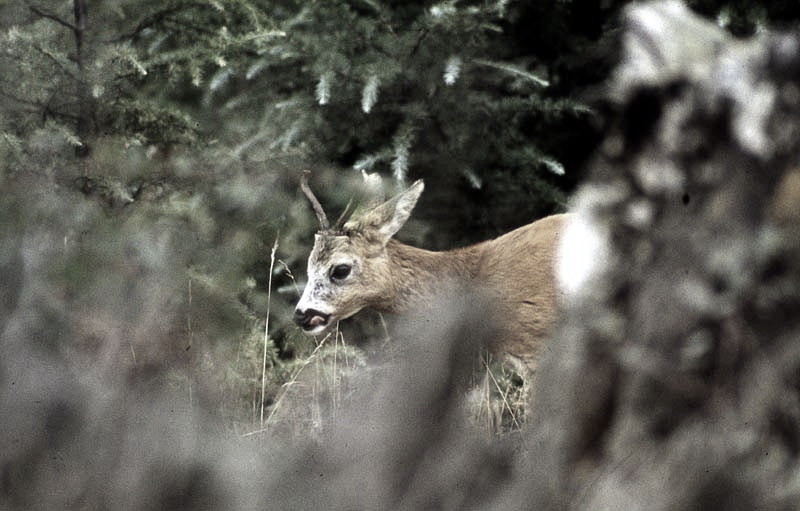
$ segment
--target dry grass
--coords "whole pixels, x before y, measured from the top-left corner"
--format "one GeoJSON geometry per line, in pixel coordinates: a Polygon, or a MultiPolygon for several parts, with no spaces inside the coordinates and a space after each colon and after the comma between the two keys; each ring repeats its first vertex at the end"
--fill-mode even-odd
{"type": "MultiPolygon", "coordinates": [[[[277,364],[267,356],[271,343],[269,332],[269,317],[265,322],[261,359],[261,377],[252,381],[258,388],[252,393],[259,395],[257,418],[242,436],[249,437],[277,433],[282,436],[297,439],[318,435],[336,421],[343,407],[357,390],[357,386],[372,385],[387,365],[396,363],[403,341],[390,338],[387,325],[381,315],[377,315],[382,339],[372,342],[373,355],[360,347],[364,344],[349,342],[339,327],[321,338],[315,338],[310,350],[290,360],[277,364]]],[[[465,416],[468,421],[490,436],[520,430],[526,422],[529,405],[530,387],[517,374],[485,352],[475,363],[469,391],[463,394],[463,404],[468,411],[465,416]]],[[[272,273],[275,261],[276,239],[270,259],[272,273]]],[[[272,290],[269,289],[267,311],[271,311],[272,290]]],[[[444,344],[452,343],[453,339],[441,339],[444,344]]],[[[290,272],[284,263],[284,271],[290,272]]],[[[288,273],[293,282],[295,277],[288,273]]]]}
{"type": "Polygon", "coordinates": [[[480,366],[475,373],[475,384],[468,394],[467,399],[471,419],[482,429],[487,433],[495,434],[518,430],[525,424],[529,407],[528,399],[530,390],[527,382],[523,382],[519,375],[505,366],[492,358],[490,354],[484,353],[480,359],[480,366]]]}

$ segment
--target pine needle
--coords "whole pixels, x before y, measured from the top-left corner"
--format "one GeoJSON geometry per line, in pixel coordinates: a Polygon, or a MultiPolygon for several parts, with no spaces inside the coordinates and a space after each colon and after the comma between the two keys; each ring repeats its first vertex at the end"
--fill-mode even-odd
{"type": "Polygon", "coordinates": [[[526,79],[542,87],[547,87],[550,85],[548,81],[537,76],[523,69],[506,63],[495,62],[481,59],[475,59],[473,62],[479,65],[485,66],[500,70],[526,79]]]}

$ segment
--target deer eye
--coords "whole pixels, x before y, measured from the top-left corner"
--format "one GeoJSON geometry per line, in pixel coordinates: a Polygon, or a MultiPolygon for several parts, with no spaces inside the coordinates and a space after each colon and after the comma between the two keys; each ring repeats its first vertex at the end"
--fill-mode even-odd
{"type": "Polygon", "coordinates": [[[340,264],[333,266],[330,272],[330,275],[333,280],[343,280],[349,276],[351,272],[351,266],[348,264],[340,264]]]}

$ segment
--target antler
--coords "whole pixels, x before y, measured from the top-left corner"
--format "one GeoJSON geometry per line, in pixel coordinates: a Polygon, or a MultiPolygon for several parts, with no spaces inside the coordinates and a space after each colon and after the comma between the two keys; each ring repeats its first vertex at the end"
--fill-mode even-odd
{"type": "Polygon", "coordinates": [[[303,192],[309,200],[321,226],[322,230],[328,230],[330,227],[327,217],[321,205],[313,193],[308,185],[308,178],[311,173],[311,170],[304,170],[301,180],[301,188],[303,192]]]}

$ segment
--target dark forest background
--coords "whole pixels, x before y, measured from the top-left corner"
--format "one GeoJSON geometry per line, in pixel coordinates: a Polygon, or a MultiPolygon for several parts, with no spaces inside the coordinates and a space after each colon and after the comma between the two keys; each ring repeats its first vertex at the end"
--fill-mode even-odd
{"type": "MultiPolygon", "coordinates": [[[[0,324],[8,360],[42,357],[68,368],[65,374],[15,365],[0,371],[4,395],[22,381],[49,397],[76,382],[159,394],[165,389],[213,418],[214,427],[240,436],[263,433],[267,418],[297,419],[284,405],[281,390],[335,368],[325,398],[336,402],[343,373],[366,366],[360,334],[340,335],[321,347],[291,324],[291,311],[304,282],[305,261],[318,225],[298,186],[303,169],[312,169],[312,187],[333,218],[346,208],[364,171],[381,173],[389,194],[422,177],[427,185],[420,203],[400,238],[428,249],[446,249],[490,238],[545,215],[565,211],[604,135],[620,114],[606,98],[606,85],[619,59],[621,14],[630,1],[595,0],[397,2],[369,0],[332,1],[250,0],[0,1],[0,324]]],[[[800,4],[792,0],[768,2],[696,0],[686,3],[696,12],[741,39],[772,29],[795,29],[800,21],[800,4]]],[[[19,431],[36,431],[71,423],[67,404],[64,416],[20,415],[19,431]]],[[[31,477],[32,464],[4,472],[0,490],[31,477]]],[[[380,318],[365,314],[367,326],[353,331],[381,339],[380,318]]],[[[313,430],[318,409],[296,413],[313,430]]]]}

